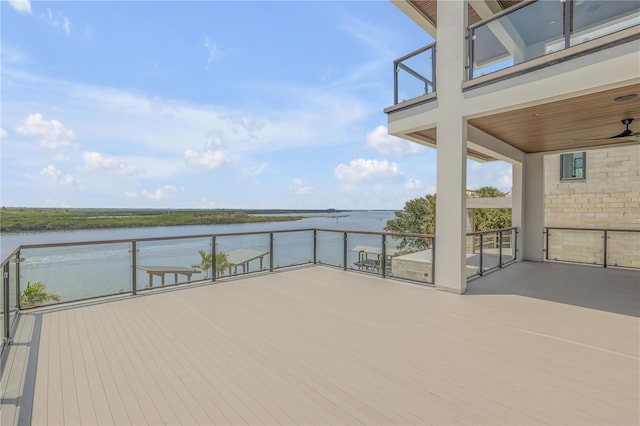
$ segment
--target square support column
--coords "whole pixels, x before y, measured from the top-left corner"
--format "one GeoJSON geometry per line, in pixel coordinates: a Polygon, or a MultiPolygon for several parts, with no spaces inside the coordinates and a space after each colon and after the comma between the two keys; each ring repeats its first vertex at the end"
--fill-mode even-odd
{"type": "Polygon", "coordinates": [[[524,243],[522,246],[524,260],[539,261],[543,261],[544,257],[544,235],[543,233],[545,224],[544,215],[544,197],[545,193],[544,182],[544,154],[540,153],[526,154],[524,168],[524,214],[525,218],[523,228],[524,243]]]}
{"type": "Polygon", "coordinates": [[[465,71],[465,38],[467,5],[467,1],[438,1],[437,6],[438,19],[437,36],[438,44],[436,68],[437,84],[436,90],[439,104],[439,112],[437,122],[437,180],[435,284],[438,289],[463,294],[466,290],[466,187],[467,121],[463,114],[463,97],[461,86],[465,71]]]}
{"type": "Polygon", "coordinates": [[[542,261],[544,257],[544,190],[544,154],[540,153],[525,154],[524,163],[513,163],[513,182],[512,195],[513,199],[512,224],[520,228],[518,260],[542,261]]]}

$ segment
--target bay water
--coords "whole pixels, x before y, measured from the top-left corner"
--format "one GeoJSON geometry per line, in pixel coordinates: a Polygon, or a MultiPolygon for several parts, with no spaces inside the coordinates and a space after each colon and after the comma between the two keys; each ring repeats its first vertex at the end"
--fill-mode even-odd
{"type": "MultiPolygon", "coordinates": [[[[253,272],[268,269],[272,261],[275,268],[313,262],[314,251],[313,232],[304,229],[328,229],[340,231],[361,231],[382,232],[387,221],[395,216],[393,211],[348,211],[350,212],[305,214],[306,218],[298,221],[236,224],[114,229],[16,233],[2,234],[0,240],[3,259],[19,245],[80,242],[227,234],[251,232],[260,235],[216,237],[216,251],[228,253],[240,249],[268,252],[264,257],[252,260],[246,266],[227,270],[225,274],[235,272],[253,272]],[[270,240],[269,232],[274,232],[273,243],[270,240]],[[299,231],[279,233],[286,230],[299,231]]],[[[28,282],[42,281],[47,287],[47,292],[56,294],[66,301],[131,291],[133,284],[132,243],[103,243],[88,245],[72,245],[48,248],[23,249],[20,253],[20,289],[24,289],[28,282]]],[[[200,249],[209,254],[212,249],[212,237],[202,237],[140,242],[136,243],[136,266],[160,266],[191,267],[201,263],[200,249]]],[[[317,232],[316,257],[317,262],[340,266],[344,265],[344,232],[317,232]]],[[[347,265],[351,265],[358,260],[358,253],[352,250],[359,245],[381,247],[381,236],[348,233],[347,265]]],[[[151,277],[144,271],[136,268],[135,276],[136,288],[140,290],[148,286],[151,280],[154,287],[160,285],[160,279],[151,277]]],[[[212,270],[193,274],[191,281],[210,278],[212,270]]],[[[166,274],[166,284],[173,284],[176,280],[173,274],[166,274]]],[[[16,264],[12,262],[10,267],[15,277],[16,264]]],[[[177,282],[186,281],[186,276],[177,276],[177,282]]]]}

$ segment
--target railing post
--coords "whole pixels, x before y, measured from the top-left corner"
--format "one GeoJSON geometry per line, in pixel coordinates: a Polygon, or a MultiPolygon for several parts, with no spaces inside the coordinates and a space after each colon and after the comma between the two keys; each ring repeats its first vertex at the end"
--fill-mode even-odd
{"type": "Polygon", "coordinates": [[[347,248],[348,244],[347,241],[348,237],[347,232],[342,233],[344,234],[343,239],[344,237],[343,248],[343,268],[346,272],[347,268],[347,248]]]}
{"type": "Polygon", "coordinates": [[[270,239],[270,272],[273,272],[274,268],[274,236],[273,232],[270,232],[269,237],[270,235],[269,241],[270,239]]]}
{"type": "Polygon", "coordinates": [[[435,236],[431,238],[431,246],[432,252],[431,256],[432,260],[432,284],[435,285],[435,278],[436,264],[435,260],[436,254],[436,240],[435,236]]]}
{"type": "Polygon", "coordinates": [[[563,33],[564,39],[565,49],[569,48],[571,44],[572,24],[572,14],[573,2],[574,1],[570,0],[563,1],[564,5],[563,10],[563,33]]]}
{"type": "Polygon", "coordinates": [[[398,104],[398,72],[399,70],[397,61],[394,61],[394,105],[398,104]]]}
{"type": "Polygon", "coordinates": [[[514,231],[514,260],[515,260],[519,259],[518,240],[518,238],[519,228],[515,228],[514,231]]]}
{"type": "Polygon", "coordinates": [[[608,231],[606,230],[602,230],[604,231],[604,235],[603,252],[604,256],[603,263],[603,267],[606,268],[607,268],[607,258],[608,238],[608,231]]]}
{"type": "Polygon", "coordinates": [[[475,35],[474,33],[475,29],[469,29],[468,36],[468,59],[467,76],[467,80],[470,81],[473,79],[473,72],[474,50],[474,39],[475,35]]]}
{"type": "Polygon", "coordinates": [[[317,231],[315,228],[313,231],[313,263],[316,264],[317,264],[317,231]]]}
{"type": "Polygon", "coordinates": [[[211,252],[212,254],[212,281],[215,282],[217,277],[217,266],[216,262],[217,258],[216,247],[216,237],[212,236],[211,246],[212,246],[211,252]]]}
{"type": "Polygon", "coordinates": [[[386,278],[386,235],[382,234],[382,248],[381,252],[382,258],[380,264],[382,278],[386,278]]]}
{"type": "Polygon", "coordinates": [[[498,263],[499,268],[502,268],[502,254],[503,236],[503,230],[499,231],[499,265],[498,263]]]}
{"type": "Polygon", "coordinates": [[[16,277],[15,276],[16,283],[16,295],[17,309],[20,310],[21,308],[21,300],[20,271],[20,263],[22,260],[20,257],[20,250],[17,250],[15,259],[16,265],[15,271],[16,277]]]}
{"type": "Polygon", "coordinates": [[[543,232],[545,233],[545,260],[549,260],[549,241],[550,231],[548,227],[545,227],[543,232]]]}
{"type": "Polygon", "coordinates": [[[479,257],[479,275],[482,276],[483,274],[483,234],[480,234],[480,238],[479,257]]]}
{"type": "Polygon", "coordinates": [[[136,295],[137,293],[137,245],[136,241],[132,241],[131,250],[131,254],[132,276],[132,295],[136,295]]]}
{"type": "Polygon", "coordinates": [[[432,52],[432,86],[433,92],[436,92],[436,47],[435,45],[431,48],[432,52]]]}
{"type": "Polygon", "coordinates": [[[10,306],[9,295],[9,264],[8,262],[3,265],[3,284],[2,289],[3,293],[3,327],[3,338],[5,344],[10,344],[10,314],[9,310],[10,306]]]}

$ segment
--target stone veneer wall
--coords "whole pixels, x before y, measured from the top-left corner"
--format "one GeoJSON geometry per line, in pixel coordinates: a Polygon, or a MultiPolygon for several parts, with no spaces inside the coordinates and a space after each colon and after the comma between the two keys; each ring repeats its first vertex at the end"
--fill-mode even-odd
{"type": "MultiPolygon", "coordinates": [[[[597,228],[640,230],[640,145],[586,151],[586,179],[560,181],[560,154],[549,155],[545,157],[545,225],[551,227],[597,228]]],[[[603,255],[603,232],[567,231],[551,230],[549,242],[549,259],[602,264],[604,260],[603,255]]],[[[609,236],[608,243],[607,264],[612,265],[640,267],[640,232],[612,232],[609,236]]]]}

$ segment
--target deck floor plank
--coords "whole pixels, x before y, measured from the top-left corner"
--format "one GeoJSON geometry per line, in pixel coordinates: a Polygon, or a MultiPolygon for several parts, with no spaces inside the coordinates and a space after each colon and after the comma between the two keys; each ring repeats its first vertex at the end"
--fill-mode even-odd
{"type": "MultiPolygon", "coordinates": [[[[610,311],[599,301],[591,303],[581,294],[579,304],[569,304],[561,297],[539,297],[497,290],[484,280],[464,296],[332,268],[316,267],[222,281],[212,285],[191,285],[154,290],[130,297],[40,309],[21,314],[16,340],[28,345],[10,347],[3,376],[2,396],[32,404],[32,424],[463,424],[528,424],[621,425],[640,423],[640,322],[637,315],[624,314],[629,302],[612,302],[610,311]],[[21,391],[20,377],[35,369],[31,394],[21,391]],[[29,341],[38,342],[37,366],[28,364],[29,341]]],[[[8,398],[2,409],[2,424],[16,424],[25,405],[11,406],[8,398]]],[[[608,297],[640,298],[640,292],[608,297]]],[[[640,275],[616,275],[608,274],[636,281],[640,275]]],[[[502,271],[491,274],[499,284],[502,271]]],[[[592,292],[594,298],[603,296],[600,290],[592,292]]]]}

